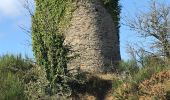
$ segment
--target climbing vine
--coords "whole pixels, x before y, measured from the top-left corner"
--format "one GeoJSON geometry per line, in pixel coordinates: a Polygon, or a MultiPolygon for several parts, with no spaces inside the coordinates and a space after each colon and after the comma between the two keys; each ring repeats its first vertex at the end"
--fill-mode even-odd
{"type": "Polygon", "coordinates": [[[32,18],[32,39],[33,51],[35,56],[36,62],[37,60],[38,65],[45,67],[46,71],[46,76],[49,82],[49,93],[52,94],[57,93],[55,92],[62,91],[58,87],[62,86],[61,87],[65,86],[67,88],[65,84],[65,78],[62,76],[66,76],[67,72],[67,63],[68,61],[67,54],[69,51],[65,45],[63,45],[64,41],[64,38],[60,30],[61,29],[68,26],[69,25],[68,21],[71,17],[71,13],[74,9],[74,5],[71,0],[35,0],[36,4],[36,8],[34,16],[32,18]],[[57,85],[55,84],[58,83],[57,85]]]}

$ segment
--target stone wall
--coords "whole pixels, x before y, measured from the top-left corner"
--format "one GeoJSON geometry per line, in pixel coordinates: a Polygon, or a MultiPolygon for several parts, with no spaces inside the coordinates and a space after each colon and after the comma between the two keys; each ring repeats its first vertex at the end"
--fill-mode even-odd
{"type": "Polygon", "coordinates": [[[77,3],[77,8],[73,13],[69,28],[65,30],[65,44],[70,45],[72,50],[75,51],[69,55],[73,55],[77,54],[79,55],[75,59],[71,60],[68,66],[71,69],[79,66],[82,71],[95,72],[110,72],[114,70],[116,61],[119,60],[120,54],[115,54],[120,51],[114,51],[116,50],[120,50],[116,48],[119,46],[117,46],[119,42],[118,37],[115,31],[114,23],[111,16],[103,6],[100,0],[91,0],[87,1],[83,0],[77,3]]]}

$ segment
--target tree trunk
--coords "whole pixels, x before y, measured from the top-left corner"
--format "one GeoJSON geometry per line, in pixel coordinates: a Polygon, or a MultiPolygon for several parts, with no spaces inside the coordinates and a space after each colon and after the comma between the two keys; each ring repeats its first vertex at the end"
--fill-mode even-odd
{"type": "Polygon", "coordinates": [[[72,17],[70,24],[70,27],[65,30],[65,44],[71,45],[71,49],[75,52],[74,53],[69,55],[72,55],[78,54],[78,56],[74,59],[72,59],[68,65],[69,68],[72,69],[76,67],[80,67],[81,70],[87,72],[112,72],[115,70],[116,66],[115,67],[116,64],[120,59],[119,36],[119,35],[116,31],[116,30],[113,19],[111,15],[106,9],[101,1],[102,0],[80,0],[77,4],[77,9],[73,12],[72,17]]]}
{"type": "Polygon", "coordinates": [[[169,60],[170,58],[170,48],[168,40],[165,38],[164,39],[162,42],[163,48],[163,52],[166,58],[167,57],[169,60]]]}

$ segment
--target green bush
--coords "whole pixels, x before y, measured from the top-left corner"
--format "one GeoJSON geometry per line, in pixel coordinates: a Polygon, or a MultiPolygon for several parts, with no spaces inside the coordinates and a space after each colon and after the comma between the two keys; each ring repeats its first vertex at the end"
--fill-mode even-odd
{"type": "Polygon", "coordinates": [[[139,95],[139,90],[138,85],[143,81],[150,78],[150,77],[156,73],[160,72],[163,69],[160,67],[145,67],[141,69],[137,72],[133,74],[120,75],[119,77],[121,77],[117,80],[115,80],[117,81],[113,83],[113,87],[114,91],[113,89],[114,93],[113,91],[113,97],[119,100],[123,100],[126,99],[131,100],[135,100],[139,97],[140,93],[139,95]]]}
{"type": "Polygon", "coordinates": [[[143,62],[143,66],[142,67],[138,72],[139,73],[136,73],[133,77],[134,82],[139,83],[144,80],[150,78],[152,75],[161,71],[164,69],[165,69],[166,65],[166,64],[162,58],[155,56],[148,56],[144,57],[144,58],[142,62],[143,62]]]}
{"type": "Polygon", "coordinates": [[[129,60],[127,61],[121,61],[119,64],[119,66],[117,70],[119,70],[117,71],[121,73],[124,72],[130,74],[132,74],[133,76],[133,74],[138,72],[139,70],[139,66],[138,66],[136,61],[134,60],[129,60]]]}
{"type": "Polygon", "coordinates": [[[20,75],[16,72],[19,72],[19,70],[24,70],[28,67],[30,67],[26,62],[22,59],[21,55],[19,56],[9,55],[5,55],[0,57],[0,77],[1,75],[0,80],[0,100],[23,100],[25,99],[24,92],[24,86],[22,82],[19,77],[20,75]]]}
{"type": "Polygon", "coordinates": [[[1,75],[0,80],[0,100],[22,100],[26,99],[24,94],[24,90],[23,77],[26,73],[25,72],[32,67],[31,61],[30,63],[28,58],[27,60],[23,59],[21,55],[15,56],[16,55],[12,55],[6,54],[8,55],[4,55],[0,57],[0,77],[1,75]]]}
{"type": "Polygon", "coordinates": [[[114,91],[113,96],[119,100],[128,99],[133,100],[133,99],[135,100],[140,96],[139,84],[145,80],[149,79],[154,75],[166,69],[167,69],[168,61],[165,62],[161,57],[157,57],[147,56],[145,58],[137,61],[133,60],[125,61],[120,62],[119,71],[119,72],[127,72],[129,73],[122,74],[122,73],[119,75],[119,79],[113,84],[114,88],[114,91]],[[138,62],[142,62],[142,64],[140,63],[135,63],[138,62]],[[136,99],[134,99],[135,97],[136,99]]]}
{"type": "Polygon", "coordinates": [[[30,63],[31,60],[27,58],[28,59],[23,59],[21,55],[18,55],[14,56],[16,55],[12,55],[6,54],[8,55],[4,55],[0,57],[0,69],[4,71],[10,71],[14,73],[21,71],[25,71],[31,68],[32,66],[31,61],[30,63]]]}
{"type": "Polygon", "coordinates": [[[24,85],[23,87],[22,83],[17,76],[16,76],[10,72],[5,73],[0,71],[0,77],[1,75],[0,80],[0,100],[23,100],[25,99],[24,90],[24,85]]]}
{"type": "Polygon", "coordinates": [[[32,67],[30,70],[29,69],[26,73],[23,78],[24,82],[24,92],[26,97],[30,99],[28,100],[38,100],[45,99],[47,96],[45,92],[46,87],[48,84],[48,80],[46,79],[46,75],[45,71],[42,67],[36,66],[32,67]]]}
{"type": "Polygon", "coordinates": [[[133,76],[133,80],[135,83],[139,83],[144,80],[149,78],[154,74],[159,72],[163,69],[162,68],[158,66],[153,66],[155,67],[149,67],[143,68],[137,73],[133,76]]]}

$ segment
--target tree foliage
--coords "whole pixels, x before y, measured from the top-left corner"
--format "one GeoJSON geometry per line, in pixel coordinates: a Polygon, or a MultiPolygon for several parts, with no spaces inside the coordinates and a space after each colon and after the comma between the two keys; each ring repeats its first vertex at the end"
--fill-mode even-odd
{"type": "Polygon", "coordinates": [[[141,13],[136,15],[136,17],[127,21],[126,25],[130,27],[130,29],[134,30],[135,31],[141,35],[142,37],[154,39],[153,45],[152,46],[151,44],[152,48],[157,49],[160,53],[161,56],[166,56],[164,57],[170,58],[170,36],[169,32],[170,23],[169,25],[170,19],[170,9],[168,5],[162,4],[157,3],[159,2],[152,1],[150,6],[148,10],[148,11],[141,13]]]}

